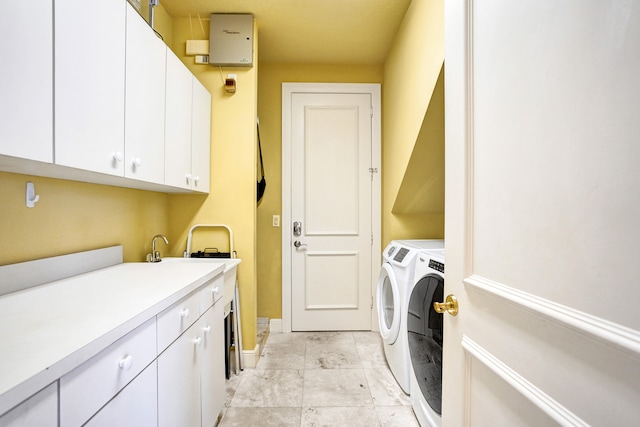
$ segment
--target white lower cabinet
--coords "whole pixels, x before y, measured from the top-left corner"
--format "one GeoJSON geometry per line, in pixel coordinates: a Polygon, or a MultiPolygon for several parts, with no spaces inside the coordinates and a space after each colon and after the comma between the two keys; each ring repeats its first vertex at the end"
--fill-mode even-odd
{"type": "Polygon", "coordinates": [[[146,368],[113,399],[92,418],[84,425],[88,427],[136,427],[157,426],[157,367],[155,361],[146,368]]]}
{"type": "Polygon", "coordinates": [[[157,315],[157,349],[159,354],[163,352],[176,338],[190,327],[198,318],[200,314],[199,299],[199,292],[194,292],[184,298],[157,315]]]}
{"type": "Polygon", "coordinates": [[[222,297],[223,275],[221,274],[136,328],[19,405],[0,416],[0,427],[75,427],[79,426],[104,427],[187,427],[214,426],[224,405],[225,391],[223,312],[224,301],[222,297]]]}
{"type": "Polygon", "coordinates": [[[225,386],[224,365],[223,304],[219,301],[210,308],[188,329],[158,357],[158,426],[163,427],[186,426],[214,426],[224,403],[225,386]]]}
{"type": "Polygon", "coordinates": [[[215,425],[218,417],[224,406],[226,396],[225,391],[224,329],[223,320],[223,301],[221,298],[212,308],[207,311],[203,317],[204,330],[202,350],[201,367],[201,383],[202,427],[211,427],[215,425]]]}
{"type": "Polygon", "coordinates": [[[5,427],[58,427],[58,400],[57,381],[48,386],[5,414],[0,417],[0,426],[5,427]]]}
{"type": "Polygon", "coordinates": [[[82,365],[60,379],[60,427],[71,427],[83,424],[156,358],[156,324],[154,318],[137,328],[82,365]]]}
{"type": "Polygon", "coordinates": [[[200,388],[200,376],[198,363],[199,355],[199,341],[203,341],[200,332],[200,323],[196,322],[158,357],[158,425],[167,427],[182,426],[200,426],[201,411],[200,388]]]}

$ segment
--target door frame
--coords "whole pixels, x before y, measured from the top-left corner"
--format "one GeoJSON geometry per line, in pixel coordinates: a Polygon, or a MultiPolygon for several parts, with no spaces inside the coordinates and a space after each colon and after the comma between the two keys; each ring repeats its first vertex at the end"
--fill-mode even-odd
{"type": "Polygon", "coordinates": [[[370,287],[372,302],[371,320],[372,330],[377,330],[377,308],[374,302],[378,275],[381,262],[381,131],[381,84],[351,83],[286,83],[282,84],[282,260],[282,332],[291,332],[292,328],[292,288],[291,258],[292,250],[291,209],[292,205],[291,182],[292,143],[291,136],[291,100],[294,93],[370,94],[372,103],[372,143],[371,166],[376,172],[372,172],[372,204],[371,208],[372,222],[372,249],[371,254],[372,282],[370,287]]]}

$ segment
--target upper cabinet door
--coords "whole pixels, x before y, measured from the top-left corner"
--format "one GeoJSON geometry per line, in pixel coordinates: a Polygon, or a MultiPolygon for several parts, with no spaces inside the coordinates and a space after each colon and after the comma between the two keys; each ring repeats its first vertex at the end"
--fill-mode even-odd
{"type": "Polygon", "coordinates": [[[165,85],[166,46],[136,11],[124,1],[127,6],[126,69],[125,124],[125,177],[133,178],[145,181],[160,183],[164,183],[164,149],[165,85]]]}
{"type": "MultiPolygon", "coordinates": [[[[82,169],[123,176],[124,170],[123,163],[124,149],[125,15],[126,1],[108,1],[92,3],[88,14],[86,0],[66,0],[55,3],[55,21],[55,163],[82,169]]],[[[31,13],[39,12],[40,7],[32,8],[31,13]]],[[[37,28],[30,23],[29,29],[37,28]]]]}
{"type": "Polygon", "coordinates": [[[53,118],[52,105],[53,101],[52,2],[40,2],[37,6],[30,2],[15,1],[4,4],[3,11],[0,15],[0,57],[2,61],[0,68],[0,92],[2,100],[0,104],[0,154],[52,163],[53,159],[53,118]]]}
{"type": "Polygon", "coordinates": [[[192,126],[192,166],[193,184],[191,188],[196,191],[207,193],[210,191],[210,155],[211,133],[211,95],[203,85],[193,76],[193,103],[192,126]]]}
{"type": "Polygon", "coordinates": [[[192,75],[186,67],[173,52],[167,49],[165,135],[165,184],[182,188],[189,189],[192,181],[191,166],[191,147],[192,87],[192,75]]]}

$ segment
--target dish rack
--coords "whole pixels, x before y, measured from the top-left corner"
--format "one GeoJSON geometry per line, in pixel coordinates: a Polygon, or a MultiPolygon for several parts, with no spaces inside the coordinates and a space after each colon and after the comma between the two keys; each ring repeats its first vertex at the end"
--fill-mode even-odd
{"type": "MultiPolygon", "coordinates": [[[[234,249],[233,232],[231,228],[224,224],[194,224],[189,231],[186,249],[184,253],[184,258],[200,258],[204,259],[219,258],[237,258],[237,254],[234,249]],[[218,229],[224,229],[228,232],[229,242],[229,252],[221,252],[216,248],[206,248],[202,251],[192,252],[191,249],[194,231],[201,228],[218,229]]],[[[238,370],[244,370],[244,362],[242,352],[242,332],[240,318],[240,308],[238,286],[237,278],[234,287],[234,297],[231,302],[231,307],[229,313],[232,315],[230,320],[228,315],[225,319],[225,375],[228,380],[230,377],[230,348],[232,344],[234,345],[235,365],[235,373],[238,374],[238,370]]]]}

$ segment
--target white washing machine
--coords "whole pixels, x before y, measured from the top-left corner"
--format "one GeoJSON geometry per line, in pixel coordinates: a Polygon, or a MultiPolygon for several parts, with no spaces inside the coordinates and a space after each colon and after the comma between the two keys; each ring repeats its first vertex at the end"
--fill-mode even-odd
{"type": "Polygon", "coordinates": [[[406,309],[408,301],[408,292],[413,282],[416,255],[422,250],[433,248],[444,248],[444,240],[399,240],[390,242],[383,252],[383,262],[377,284],[377,307],[380,331],[383,341],[385,355],[389,366],[398,383],[408,395],[410,391],[410,363],[407,340],[406,325],[406,309]]]}
{"type": "Polygon", "coordinates": [[[440,427],[441,423],[443,315],[436,312],[433,306],[433,302],[442,302],[444,293],[444,249],[424,250],[417,255],[413,283],[409,293],[407,319],[407,339],[411,363],[410,372],[410,386],[411,390],[410,399],[413,409],[421,426],[426,427],[440,427]]]}

